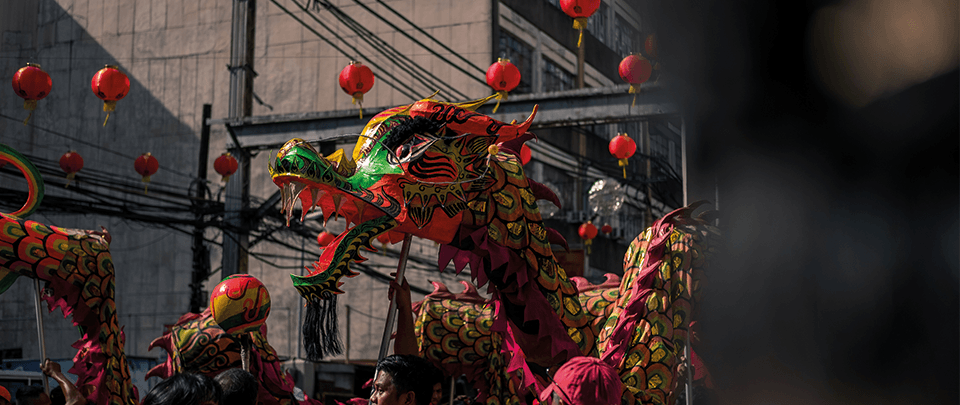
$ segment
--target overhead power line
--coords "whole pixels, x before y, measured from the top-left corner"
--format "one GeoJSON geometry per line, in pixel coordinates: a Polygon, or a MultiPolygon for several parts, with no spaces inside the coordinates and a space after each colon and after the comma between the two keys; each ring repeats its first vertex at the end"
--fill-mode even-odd
{"type": "MultiPolygon", "coordinates": [[[[428,93],[437,90],[453,93],[453,96],[465,99],[469,97],[433,74],[432,72],[416,63],[406,55],[400,52],[390,44],[355,20],[336,6],[326,1],[315,1],[316,8],[322,5],[326,9],[339,21],[356,34],[361,39],[390,61],[411,75],[416,80],[426,87],[428,93]]],[[[303,10],[312,16],[307,5],[302,5],[296,0],[291,0],[303,10]]]]}
{"type": "MultiPolygon", "coordinates": [[[[424,35],[447,51],[458,58],[469,66],[477,70],[480,74],[485,76],[486,72],[485,70],[477,66],[465,58],[460,54],[448,47],[443,43],[428,33],[411,21],[381,0],[376,0],[378,3],[408,24],[419,32],[424,35]]],[[[417,42],[420,46],[429,51],[433,49],[417,42]]],[[[401,32],[404,32],[398,28],[394,28],[401,32]]],[[[453,64],[448,61],[451,65],[453,64]]]]}
{"type": "MultiPolygon", "coordinates": [[[[85,145],[90,146],[104,152],[108,153],[131,160],[135,160],[137,157],[118,152],[101,146],[82,139],[78,138],[53,130],[37,126],[31,122],[26,125],[46,133],[67,139],[85,145]]],[[[164,168],[165,171],[190,179],[195,179],[196,176],[184,173],[168,168],[164,168]]],[[[13,117],[0,113],[0,117],[13,121],[22,122],[22,119],[13,117]]]]}
{"type": "MultiPolygon", "coordinates": [[[[427,46],[397,26],[380,15],[358,0],[352,0],[357,4],[372,14],[398,32],[435,56],[466,75],[484,85],[486,85],[485,81],[480,79],[467,71],[457,64],[449,60],[438,53],[432,48],[427,46]]],[[[441,47],[460,59],[470,66],[477,70],[481,75],[485,76],[486,72],[464,58],[410,21],[382,2],[378,0],[378,2],[398,16],[417,30],[441,46],[441,47]]]]}
{"type": "MultiPolygon", "coordinates": [[[[342,54],[350,59],[356,56],[364,56],[359,50],[348,44],[347,46],[355,52],[352,54],[346,52],[294,14],[289,10],[283,6],[276,0],[269,0],[274,4],[315,35],[342,54]]],[[[367,60],[369,64],[379,70],[384,75],[390,78],[393,81],[381,79],[384,83],[393,88],[405,96],[411,99],[416,99],[416,91],[383,69],[377,64],[371,60],[367,60]],[[397,87],[398,85],[404,87],[406,90],[397,87]]],[[[346,44],[347,42],[323,23],[318,21],[320,24],[338,40],[346,44]]]]}

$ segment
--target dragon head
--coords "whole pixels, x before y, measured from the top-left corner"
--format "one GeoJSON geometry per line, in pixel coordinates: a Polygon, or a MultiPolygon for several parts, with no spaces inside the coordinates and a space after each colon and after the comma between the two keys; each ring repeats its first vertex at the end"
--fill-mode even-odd
{"type": "Polygon", "coordinates": [[[325,220],[333,216],[343,216],[351,226],[328,245],[308,276],[290,275],[298,292],[311,303],[320,303],[340,293],[341,277],[357,275],[348,268],[351,262],[365,260],[358,254],[361,248],[371,249],[371,244],[379,235],[392,231],[421,237],[441,243],[449,243],[457,233],[472,197],[496,181],[489,173],[492,160],[505,158],[508,151],[501,152],[501,146],[524,141],[533,136],[527,133],[536,112],[536,107],[525,123],[507,124],[475,112],[487,99],[461,104],[454,104],[425,99],[412,104],[386,110],[372,118],[364,128],[351,156],[340,150],[328,156],[323,155],[303,139],[291,139],[279,150],[270,170],[274,183],[281,188],[282,210],[290,222],[296,201],[300,202],[303,219],[307,212],[319,208],[325,220]]]}

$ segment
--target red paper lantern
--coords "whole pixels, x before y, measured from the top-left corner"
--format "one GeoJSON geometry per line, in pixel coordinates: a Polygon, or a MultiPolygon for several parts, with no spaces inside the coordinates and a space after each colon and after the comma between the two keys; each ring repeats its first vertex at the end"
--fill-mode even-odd
{"type": "Polygon", "coordinates": [[[236,172],[238,168],[238,161],[229,153],[224,153],[214,161],[214,167],[215,171],[222,176],[222,182],[227,183],[230,176],[236,172]]]}
{"type": "Polygon", "coordinates": [[[624,81],[630,84],[630,88],[629,93],[638,93],[640,89],[639,85],[649,80],[652,74],[653,68],[649,60],[638,55],[630,55],[623,59],[619,65],[619,75],[624,81]]]}
{"type": "Polygon", "coordinates": [[[491,88],[497,92],[497,103],[492,112],[496,113],[501,100],[507,100],[508,92],[516,88],[520,84],[521,76],[519,69],[507,59],[502,58],[498,58],[498,61],[490,65],[486,72],[486,82],[491,88]]]}
{"type": "Polygon", "coordinates": [[[317,241],[318,245],[323,248],[329,245],[337,236],[333,234],[325,231],[318,233],[317,241]]]}
{"type": "Polygon", "coordinates": [[[637,147],[635,141],[626,134],[622,133],[613,138],[608,145],[609,152],[618,159],[618,163],[623,169],[623,176],[626,178],[625,168],[628,164],[628,159],[635,154],[637,147]]]}
{"type": "Polygon", "coordinates": [[[104,101],[103,111],[107,112],[107,116],[104,121],[105,126],[111,112],[115,110],[116,102],[126,96],[130,89],[130,83],[129,78],[114,65],[105,65],[105,67],[98,71],[93,77],[91,83],[92,90],[97,97],[104,101]]]}
{"type": "Polygon", "coordinates": [[[370,68],[357,61],[353,61],[340,72],[339,79],[339,85],[346,93],[352,96],[352,103],[360,105],[360,117],[362,120],[362,107],[363,95],[372,89],[375,79],[374,75],[370,68]]]}
{"type": "Polygon", "coordinates": [[[67,182],[65,186],[69,186],[70,181],[74,178],[76,173],[80,171],[84,165],[83,157],[75,151],[71,150],[62,155],[58,162],[61,168],[66,174],[67,182]]]}
{"type": "Polygon", "coordinates": [[[603,233],[607,235],[611,234],[613,231],[613,227],[609,224],[607,223],[602,226],[600,230],[603,233]]]}
{"type": "Polygon", "coordinates": [[[157,159],[151,155],[152,154],[148,152],[143,154],[135,160],[134,167],[137,173],[139,173],[142,177],[142,182],[147,183],[145,184],[144,193],[147,194],[147,186],[150,181],[150,177],[158,171],[159,165],[157,159]]]}
{"type": "Polygon", "coordinates": [[[644,50],[647,55],[651,58],[656,59],[658,58],[658,49],[657,42],[655,34],[650,34],[645,38],[644,45],[644,50]]]}
{"type": "Polygon", "coordinates": [[[586,246],[587,254],[590,254],[590,248],[592,244],[592,240],[597,236],[597,230],[596,226],[592,224],[592,222],[588,221],[580,226],[578,230],[578,234],[584,241],[584,245],[586,246]]]}
{"type": "Polygon", "coordinates": [[[522,165],[526,165],[531,159],[532,155],[531,149],[525,144],[524,143],[521,147],[520,154],[520,158],[522,165]]]}
{"type": "Polygon", "coordinates": [[[30,111],[27,118],[23,121],[24,125],[28,122],[37,105],[37,101],[49,95],[52,88],[52,80],[48,74],[40,68],[40,64],[29,63],[24,67],[19,69],[13,76],[12,85],[15,92],[18,96],[24,99],[24,109],[30,111]]]}
{"type": "Polygon", "coordinates": [[[578,48],[582,42],[583,31],[587,26],[587,19],[594,14],[600,6],[601,0],[560,0],[560,6],[563,12],[575,20],[572,28],[579,30],[578,48]]]}

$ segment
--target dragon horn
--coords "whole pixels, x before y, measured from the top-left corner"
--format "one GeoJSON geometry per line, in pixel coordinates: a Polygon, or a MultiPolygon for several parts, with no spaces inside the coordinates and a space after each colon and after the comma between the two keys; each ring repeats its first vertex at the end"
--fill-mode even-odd
{"type": "Polygon", "coordinates": [[[456,103],[452,104],[469,111],[475,111],[481,106],[494,98],[498,95],[495,93],[491,95],[484,98],[479,99],[471,101],[460,103],[456,103]]]}

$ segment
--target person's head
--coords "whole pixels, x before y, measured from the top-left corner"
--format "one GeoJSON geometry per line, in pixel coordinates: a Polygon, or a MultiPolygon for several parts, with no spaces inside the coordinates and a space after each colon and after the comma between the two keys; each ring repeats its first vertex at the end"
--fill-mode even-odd
{"type": "Polygon", "coordinates": [[[12,398],[10,393],[5,387],[1,386],[0,387],[0,405],[10,405],[12,398]]]}
{"type": "Polygon", "coordinates": [[[249,372],[239,368],[231,368],[219,374],[215,377],[215,381],[219,384],[223,392],[220,402],[225,405],[242,405],[247,404],[252,405],[256,405],[258,396],[259,384],[255,376],[249,372]]]}
{"type": "Polygon", "coordinates": [[[444,377],[443,373],[436,367],[431,364],[430,373],[431,374],[429,377],[430,381],[434,382],[432,389],[432,393],[430,401],[430,405],[439,405],[442,398],[443,391],[442,390],[443,387],[442,384],[444,377]]]}
{"type": "Polygon", "coordinates": [[[66,399],[63,390],[62,386],[57,386],[51,390],[49,395],[52,405],[66,405],[66,399]]]}
{"type": "Polygon", "coordinates": [[[374,403],[380,405],[428,405],[433,397],[434,385],[442,380],[442,374],[428,361],[417,356],[409,355],[392,355],[381,360],[377,366],[373,388],[370,399],[374,403]]]}
{"type": "Polygon", "coordinates": [[[431,398],[430,405],[439,405],[442,398],[442,383],[438,382],[434,384],[431,398]]]}
{"type": "Polygon", "coordinates": [[[580,356],[573,358],[560,367],[554,377],[554,382],[547,387],[540,395],[540,402],[545,405],[600,405],[619,404],[623,388],[622,383],[616,370],[609,365],[597,358],[580,356]]]}
{"type": "Polygon", "coordinates": [[[43,387],[39,386],[25,386],[18,389],[16,393],[17,403],[19,405],[50,405],[51,403],[49,396],[44,391],[43,387]]]}
{"type": "Polygon", "coordinates": [[[142,405],[219,405],[222,391],[219,385],[211,378],[201,374],[188,374],[182,373],[173,376],[157,384],[144,398],[142,405]]]}

